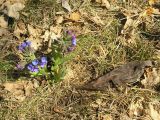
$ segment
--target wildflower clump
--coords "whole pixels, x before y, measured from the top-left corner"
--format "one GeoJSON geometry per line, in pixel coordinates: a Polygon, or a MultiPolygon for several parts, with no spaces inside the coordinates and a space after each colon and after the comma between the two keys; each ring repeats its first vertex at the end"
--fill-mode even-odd
{"type": "MultiPolygon", "coordinates": [[[[23,57],[19,63],[17,65],[17,69],[25,73],[25,74],[29,74],[32,77],[42,77],[51,80],[58,81],[62,80],[65,74],[65,68],[64,64],[67,60],[69,58],[64,58],[66,57],[63,52],[64,44],[62,44],[63,42],[64,41],[57,43],[56,42],[52,44],[51,48],[51,52],[47,54],[43,55],[36,54],[36,51],[30,46],[32,45],[31,41],[27,40],[26,40],[20,44],[17,48],[21,57],[22,55],[23,57]]],[[[68,31],[68,33],[71,37],[71,46],[70,44],[68,48],[66,48],[68,52],[75,50],[76,46],[76,36],[70,31],[68,31]]]]}

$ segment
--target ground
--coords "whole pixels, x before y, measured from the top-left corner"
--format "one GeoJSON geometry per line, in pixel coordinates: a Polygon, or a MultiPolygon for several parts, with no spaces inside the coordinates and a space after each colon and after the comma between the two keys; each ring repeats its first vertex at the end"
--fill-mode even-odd
{"type": "MultiPolygon", "coordinates": [[[[124,0],[87,0],[81,1],[71,0],[62,5],[61,1],[51,0],[9,0],[7,4],[5,0],[2,0],[0,10],[1,10],[0,15],[0,48],[1,52],[0,61],[0,91],[0,118],[3,120],[36,120],[38,119],[47,120],[51,119],[56,120],[153,120],[160,120],[160,112],[159,83],[151,87],[140,87],[136,85],[118,90],[115,88],[106,89],[106,91],[89,91],[77,89],[77,87],[82,85],[107,73],[116,67],[132,61],[152,60],[157,62],[157,72],[159,68],[160,54],[159,50],[160,28],[159,16],[160,16],[158,0],[147,0],[149,1],[132,0],[128,1],[124,0]],[[40,48],[45,42],[49,42],[49,38],[45,35],[52,32],[56,34],[50,37],[56,37],[60,40],[66,38],[65,32],[70,29],[76,36],[77,42],[76,48],[72,52],[64,54],[66,56],[70,56],[70,59],[64,63],[66,70],[66,74],[61,82],[52,84],[45,80],[23,76],[17,76],[15,69],[16,63],[21,58],[17,58],[18,53],[16,47],[25,39],[31,40],[35,49],[40,48]],[[15,10],[13,14],[6,13],[5,4],[12,5],[16,3],[21,3],[25,7],[21,10],[15,10]],[[41,80],[41,84],[36,82],[41,80]],[[7,85],[6,89],[2,88],[7,85]]],[[[48,48],[44,50],[40,49],[41,54],[46,54],[49,50],[48,48]]],[[[155,77],[159,79],[159,74],[155,77]]]]}

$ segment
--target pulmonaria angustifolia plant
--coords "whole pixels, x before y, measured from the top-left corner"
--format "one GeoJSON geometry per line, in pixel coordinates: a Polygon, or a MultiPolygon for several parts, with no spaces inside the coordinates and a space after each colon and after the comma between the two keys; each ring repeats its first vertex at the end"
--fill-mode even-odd
{"type": "Polygon", "coordinates": [[[31,48],[31,41],[27,40],[26,40],[18,46],[18,49],[20,53],[23,57],[23,59],[17,64],[17,68],[22,71],[29,73],[31,77],[43,76],[47,77],[47,57],[43,56],[39,58],[36,58],[34,49],[31,48]]]}
{"type": "MultiPolygon", "coordinates": [[[[63,80],[63,78],[65,74],[65,70],[66,68],[64,64],[68,59],[64,54],[64,45],[65,47],[63,40],[61,42],[53,41],[51,49],[53,50],[49,53],[45,55],[40,56],[36,55],[34,49],[31,48],[31,44],[33,44],[28,40],[26,40],[18,46],[19,53],[23,56],[23,59],[17,64],[17,68],[21,71],[25,72],[25,73],[30,75],[32,77],[36,77],[40,76],[52,81],[57,82],[61,80],[63,80]]],[[[75,50],[76,44],[76,37],[73,33],[69,31],[68,33],[71,37],[71,44],[72,45],[68,46],[67,51],[70,52],[74,50],[75,50]]]]}

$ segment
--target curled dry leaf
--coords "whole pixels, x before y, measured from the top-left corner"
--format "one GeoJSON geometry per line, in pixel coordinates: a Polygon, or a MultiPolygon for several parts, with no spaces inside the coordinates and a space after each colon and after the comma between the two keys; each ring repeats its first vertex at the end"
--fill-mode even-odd
{"type": "Polygon", "coordinates": [[[71,8],[68,2],[68,0],[62,0],[62,7],[69,11],[70,12],[71,12],[71,8]]]}
{"type": "Polygon", "coordinates": [[[8,27],[8,23],[5,19],[4,16],[0,16],[0,27],[3,28],[7,28],[8,27]]]}
{"type": "Polygon", "coordinates": [[[159,83],[160,82],[160,78],[159,73],[157,69],[158,68],[154,68],[148,67],[149,68],[145,68],[144,77],[145,77],[142,81],[141,79],[141,83],[146,87],[150,87],[149,86],[151,87],[159,83]]]}

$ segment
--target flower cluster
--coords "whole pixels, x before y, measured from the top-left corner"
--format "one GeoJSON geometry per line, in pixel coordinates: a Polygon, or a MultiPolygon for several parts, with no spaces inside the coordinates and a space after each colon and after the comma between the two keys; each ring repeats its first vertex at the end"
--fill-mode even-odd
{"type": "Polygon", "coordinates": [[[70,31],[68,31],[68,34],[71,35],[72,38],[71,45],[72,46],[68,47],[68,50],[69,52],[74,50],[76,46],[76,36],[70,31]]]}
{"type": "Polygon", "coordinates": [[[30,47],[31,43],[31,42],[27,40],[25,41],[18,46],[18,50],[20,51],[24,51],[27,47],[30,47]]]}
{"type": "Polygon", "coordinates": [[[40,60],[36,59],[31,62],[27,67],[27,69],[31,72],[38,72],[40,68],[44,68],[45,66],[46,64],[47,66],[47,58],[45,57],[41,57],[41,59],[40,60]]]}

